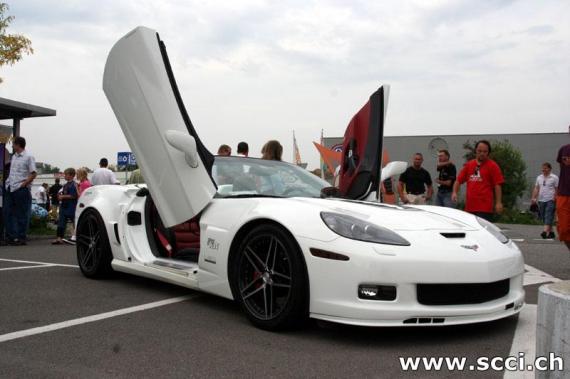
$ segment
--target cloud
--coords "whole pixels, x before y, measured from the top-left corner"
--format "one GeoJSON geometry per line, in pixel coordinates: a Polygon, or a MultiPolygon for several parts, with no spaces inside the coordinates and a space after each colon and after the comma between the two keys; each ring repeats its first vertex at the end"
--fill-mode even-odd
{"type": "Polygon", "coordinates": [[[87,0],[52,3],[38,0],[19,0],[11,4],[10,14],[17,16],[10,30],[30,37],[36,53],[3,70],[4,83],[0,86],[1,96],[58,109],[57,118],[22,121],[22,128],[39,159],[61,166],[94,165],[102,155],[109,156],[129,149],[101,89],[102,72],[108,50],[120,37],[139,24],[156,29],[165,42],[181,92],[192,119],[207,146],[213,151],[222,143],[234,144],[246,139],[255,153],[267,139],[280,138],[285,148],[285,157],[290,156],[291,131],[295,129],[303,158],[316,167],[318,156],[310,142],[318,139],[322,128],[327,136],[341,136],[350,118],[382,82],[392,84],[387,133],[432,134],[478,130],[485,132],[541,131],[548,125],[568,125],[570,93],[570,73],[567,68],[567,53],[570,49],[570,29],[566,16],[570,10],[566,2],[500,1],[443,1],[375,2],[360,0],[326,0],[273,2],[258,0],[204,2],[200,0],[138,1],[87,0]]]}

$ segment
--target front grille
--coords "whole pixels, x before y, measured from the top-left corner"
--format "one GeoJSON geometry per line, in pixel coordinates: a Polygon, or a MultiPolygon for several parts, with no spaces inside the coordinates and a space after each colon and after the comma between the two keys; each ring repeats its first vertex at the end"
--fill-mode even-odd
{"type": "Polygon", "coordinates": [[[499,281],[490,283],[470,283],[448,284],[417,284],[417,299],[420,304],[429,305],[450,305],[477,304],[486,302],[501,298],[508,294],[510,284],[509,279],[499,281]]]}

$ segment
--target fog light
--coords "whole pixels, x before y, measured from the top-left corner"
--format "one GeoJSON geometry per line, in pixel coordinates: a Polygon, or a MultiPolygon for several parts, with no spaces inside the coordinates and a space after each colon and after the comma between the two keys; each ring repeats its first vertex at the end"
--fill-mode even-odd
{"type": "Polygon", "coordinates": [[[371,300],[392,301],[396,299],[396,286],[380,285],[374,285],[365,284],[359,285],[358,292],[358,297],[361,299],[371,300]]]}

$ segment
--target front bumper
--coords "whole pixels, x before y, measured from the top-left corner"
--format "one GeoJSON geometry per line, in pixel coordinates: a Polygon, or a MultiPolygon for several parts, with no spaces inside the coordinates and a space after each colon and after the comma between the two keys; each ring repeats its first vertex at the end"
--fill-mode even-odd
{"type": "Polygon", "coordinates": [[[480,232],[474,232],[464,241],[434,241],[429,232],[415,232],[402,236],[412,243],[410,247],[388,246],[350,240],[341,237],[331,242],[322,242],[306,238],[299,239],[306,260],[310,281],[310,317],[347,324],[367,326],[418,326],[463,324],[489,321],[511,316],[519,312],[524,304],[524,293],[523,284],[524,264],[521,253],[514,243],[504,245],[480,232]],[[449,284],[472,283],[489,283],[509,279],[509,290],[506,295],[496,299],[475,304],[441,305],[425,305],[418,302],[417,283],[441,283],[449,284]],[[396,286],[396,300],[390,301],[359,299],[358,294],[358,285],[369,284],[396,286]],[[312,256],[310,252],[311,247],[346,255],[350,257],[349,261],[330,260],[312,256]],[[473,239],[481,246],[481,251],[475,252],[460,247],[460,244],[474,244],[473,239]]]}

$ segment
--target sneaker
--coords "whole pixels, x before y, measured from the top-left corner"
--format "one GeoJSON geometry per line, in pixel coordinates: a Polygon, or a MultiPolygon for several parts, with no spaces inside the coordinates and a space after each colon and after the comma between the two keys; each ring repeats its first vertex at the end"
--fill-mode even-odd
{"type": "Polygon", "coordinates": [[[548,238],[551,239],[555,239],[555,234],[554,232],[551,232],[548,234],[548,238]]]}
{"type": "Polygon", "coordinates": [[[68,239],[64,238],[63,241],[65,243],[71,245],[76,245],[76,241],[72,239],[68,239]]]}
{"type": "Polygon", "coordinates": [[[544,240],[545,239],[547,238],[547,234],[544,230],[541,234],[541,236],[544,240]]]}

